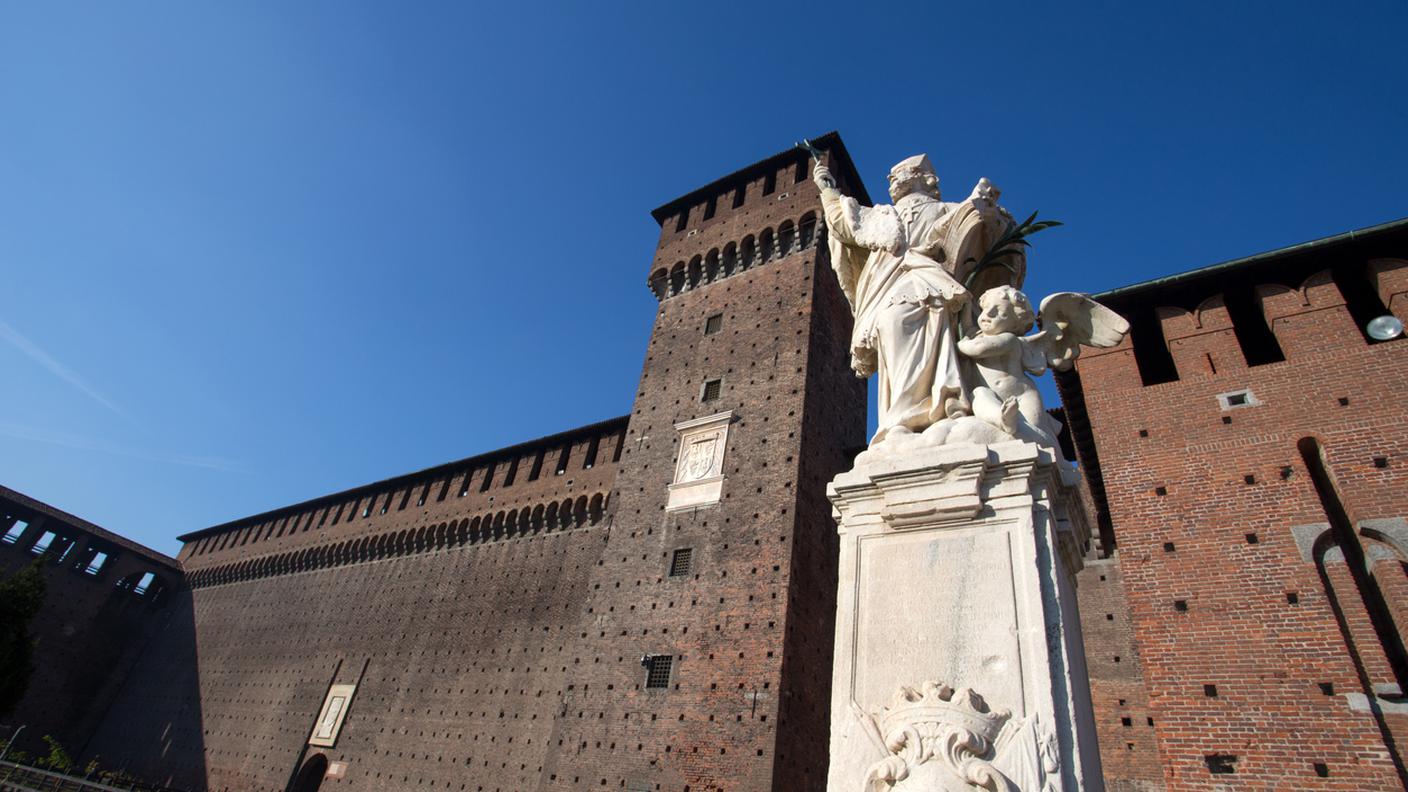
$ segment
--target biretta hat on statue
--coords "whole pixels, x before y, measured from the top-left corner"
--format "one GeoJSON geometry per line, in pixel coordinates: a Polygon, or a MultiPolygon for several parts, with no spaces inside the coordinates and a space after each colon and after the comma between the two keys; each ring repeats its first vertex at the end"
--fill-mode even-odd
{"type": "Polygon", "coordinates": [[[896,164],[890,171],[891,174],[896,174],[902,171],[911,170],[915,170],[932,174],[936,172],[927,154],[918,154],[905,159],[896,164]]]}

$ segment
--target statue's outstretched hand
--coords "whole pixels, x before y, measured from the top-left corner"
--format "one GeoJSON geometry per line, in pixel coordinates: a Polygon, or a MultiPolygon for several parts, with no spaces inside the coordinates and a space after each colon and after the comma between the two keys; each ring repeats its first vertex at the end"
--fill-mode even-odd
{"type": "Polygon", "coordinates": [[[820,162],[815,162],[813,171],[812,178],[817,187],[822,190],[831,189],[835,189],[836,183],[834,178],[828,168],[820,162]]]}

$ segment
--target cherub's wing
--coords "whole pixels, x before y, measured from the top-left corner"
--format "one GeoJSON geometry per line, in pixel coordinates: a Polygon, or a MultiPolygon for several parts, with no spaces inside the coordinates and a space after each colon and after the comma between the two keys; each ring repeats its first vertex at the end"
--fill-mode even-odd
{"type": "Polygon", "coordinates": [[[1043,331],[1031,339],[1044,348],[1047,362],[1053,369],[1068,370],[1079,355],[1081,345],[1106,348],[1118,345],[1129,331],[1129,324],[1123,317],[1083,294],[1063,292],[1050,295],[1041,302],[1038,321],[1043,331]]]}
{"type": "Polygon", "coordinates": [[[1023,369],[1029,373],[1038,376],[1044,373],[1048,366],[1047,352],[1048,346],[1045,340],[1048,333],[1044,331],[1020,339],[1021,359],[1023,369]]]}

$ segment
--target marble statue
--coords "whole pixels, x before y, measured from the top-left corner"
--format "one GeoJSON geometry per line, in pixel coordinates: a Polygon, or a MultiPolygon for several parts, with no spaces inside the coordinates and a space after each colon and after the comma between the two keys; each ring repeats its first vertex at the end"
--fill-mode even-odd
{"type": "Polygon", "coordinates": [[[820,189],[832,265],[856,318],[851,343],[852,368],[862,378],[876,372],[879,378],[879,426],[872,445],[893,433],[921,432],[938,421],[970,414],[969,391],[964,388],[957,348],[957,314],[971,299],[965,282],[969,267],[1004,229],[1011,218],[994,204],[995,188],[981,184],[968,199],[956,204],[941,201],[939,180],[927,155],[916,155],[896,164],[889,174],[889,193],[895,205],[861,206],[855,199],[840,193],[829,170],[818,161],[812,177],[820,189]]]}
{"type": "Polygon", "coordinates": [[[1060,423],[1047,414],[1033,375],[1070,368],[1084,346],[1116,347],[1130,330],[1127,321],[1082,294],[1060,292],[1041,301],[1038,310],[1022,291],[1029,235],[1060,223],[1029,218],[1020,224],[998,204],[999,190],[983,178],[963,202],[942,202],[935,168],[924,154],[903,160],[888,174],[891,205],[865,206],[840,191],[820,152],[812,150],[833,270],[855,316],[849,351],[856,375],[878,377],[878,430],[852,467],[827,486],[840,537],[827,792],[1104,792],[1075,591],[1082,542],[1091,535],[1075,485],[1079,474],[1059,449],[1060,423]]]}
{"type": "Polygon", "coordinates": [[[888,181],[892,204],[867,207],[840,192],[830,171],[817,158],[812,175],[821,195],[832,266],[856,319],[850,344],[852,368],[860,377],[878,375],[878,427],[867,454],[884,445],[890,448],[965,442],[983,444],[1020,439],[1056,449],[1060,424],[1048,415],[1030,374],[1069,367],[1082,346],[1117,346],[1129,329],[1126,321],[1082,294],[1058,293],[1044,300],[1039,314],[1019,289],[1025,274],[1025,242],[1011,243],[1015,220],[997,201],[1001,193],[989,180],[981,178],[968,198],[955,204],[941,201],[938,178],[927,154],[906,158],[891,169],[888,181]],[[1042,330],[1024,337],[1035,321],[1042,330]]]}

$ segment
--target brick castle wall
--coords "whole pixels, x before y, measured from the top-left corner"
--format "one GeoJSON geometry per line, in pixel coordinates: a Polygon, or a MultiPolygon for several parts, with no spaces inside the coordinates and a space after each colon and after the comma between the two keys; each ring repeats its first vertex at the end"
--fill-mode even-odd
{"type": "Polygon", "coordinates": [[[1096,449],[1113,545],[1081,574],[1080,595],[1106,776],[1112,789],[1390,789],[1403,785],[1404,706],[1401,702],[1404,583],[1408,401],[1408,342],[1369,343],[1360,331],[1366,316],[1392,307],[1403,314],[1408,264],[1386,261],[1408,254],[1408,236],[1402,228],[1245,263],[1205,276],[1097,296],[1133,321],[1133,338],[1114,350],[1088,350],[1062,385],[1088,412],[1088,451],[1096,449]],[[1367,573],[1353,574],[1355,557],[1366,558],[1367,573]]]}

